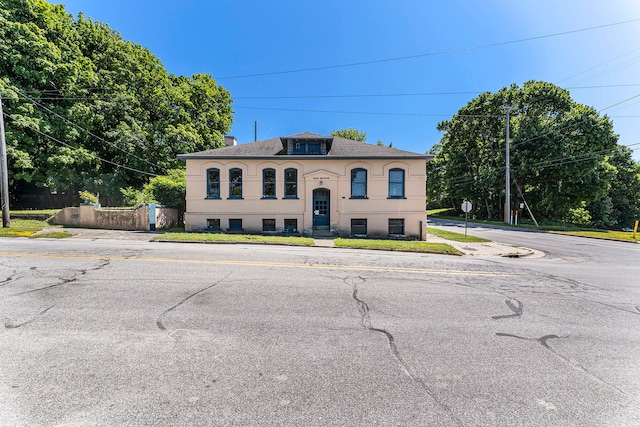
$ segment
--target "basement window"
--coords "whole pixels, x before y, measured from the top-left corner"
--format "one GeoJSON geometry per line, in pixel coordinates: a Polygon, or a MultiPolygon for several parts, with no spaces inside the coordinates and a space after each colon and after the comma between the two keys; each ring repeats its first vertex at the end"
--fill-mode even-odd
{"type": "Polygon", "coordinates": [[[276,230],[276,220],[274,219],[263,219],[262,222],[262,231],[265,232],[275,232],[276,230]]]}
{"type": "Polygon", "coordinates": [[[284,231],[288,233],[297,233],[298,231],[297,223],[297,219],[285,219],[284,222],[284,231]]]}
{"type": "Polygon", "coordinates": [[[396,219],[390,218],[388,221],[388,231],[389,235],[404,235],[405,221],[404,219],[396,219]]]}
{"type": "Polygon", "coordinates": [[[229,219],[229,228],[227,228],[231,231],[242,231],[242,219],[229,219]]]}
{"type": "Polygon", "coordinates": [[[351,219],[351,235],[363,235],[363,236],[367,234],[367,219],[351,219]]]}

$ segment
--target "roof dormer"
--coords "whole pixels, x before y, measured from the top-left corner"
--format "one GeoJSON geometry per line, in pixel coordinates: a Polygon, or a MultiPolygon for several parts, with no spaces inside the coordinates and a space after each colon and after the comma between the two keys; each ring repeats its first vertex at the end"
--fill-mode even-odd
{"type": "Polygon", "coordinates": [[[281,138],[284,148],[283,152],[287,155],[327,155],[331,149],[333,138],[321,137],[322,138],[296,137],[287,137],[281,138]]]}

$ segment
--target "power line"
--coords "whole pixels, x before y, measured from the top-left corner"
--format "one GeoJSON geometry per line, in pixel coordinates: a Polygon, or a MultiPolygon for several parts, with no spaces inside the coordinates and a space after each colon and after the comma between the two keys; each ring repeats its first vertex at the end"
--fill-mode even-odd
{"type": "MultiPolygon", "coordinates": [[[[241,109],[276,111],[303,112],[320,113],[349,114],[375,115],[394,116],[405,116],[428,117],[451,117],[451,114],[412,113],[377,112],[353,111],[327,110],[302,109],[284,108],[261,107],[240,106],[234,105],[234,108],[241,109]]],[[[501,115],[497,114],[495,115],[458,115],[458,117],[501,117],[501,115]]]]}
{"type": "MultiPolygon", "coordinates": [[[[536,167],[543,168],[561,166],[582,161],[595,160],[603,154],[614,151],[616,148],[614,148],[585,153],[577,155],[570,156],[552,159],[532,164],[528,167],[534,168],[536,167]]],[[[490,178],[497,179],[497,174],[505,171],[506,167],[496,167],[492,168],[489,168],[484,172],[493,176],[484,178],[466,177],[461,177],[451,180],[452,185],[458,185],[469,184],[475,182],[480,182],[490,178]]],[[[621,145],[635,151],[640,149],[640,147],[630,148],[634,146],[640,146],[640,143],[621,145]]],[[[520,171],[524,168],[515,166],[510,169],[520,171]]]]}
{"type": "MultiPolygon", "coordinates": [[[[353,94],[307,95],[276,95],[254,96],[241,96],[232,98],[235,100],[257,100],[264,99],[268,100],[285,99],[306,99],[361,98],[384,97],[408,97],[431,96],[444,96],[475,95],[490,91],[472,90],[474,91],[457,91],[435,92],[415,92],[393,93],[353,94]]],[[[31,91],[23,91],[23,93],[31,93],[39,95],[46,95],[40,100],[47,101],[55,100],[104,101],[109,101],[120,100],[119,98],[109,97],[92,97],[86,96],[82,97],[74,96],[47,96],[46,93],[51,91],[46,90],[38,91],[33,90],[31,91]]],[[[627,84],[593,85],[587,86],[568,86],[563,88],[568,90],[633,87],[639,87],[640,83],[629,83],[627,84]]],[[[150,98],[136,98],[140,100],[152,99],[150,98]]]]}
{"type": "Polygon", "coordinates": [[[598,111],[602,112],[603,111],[627,102],[633,99],[640,97],[640,93],[624,100],[608,106],[598,111]]]}
{"type": "MultiPolygon", "coordinates": [[[[303,95],[281,96],[247,96],[235,97],[234,100],[287,99],[321,99],[344,98],[359,98],[382,97],[406,97],[429,96],[446,96],[469,95],[476,95],[489,91],[451,91],[447,92],[426,92],[404,93],[370,94],[355,94],[333,95],[303,95]]],[[[564,88],[568,90],[583,89],[611,88],[624,87],[635,87],[640,86],[640,83],[633,83],[629,84],[602,85],[582,86],[569,86],[564,88]]]]}
{"type": "MultiPolygon", "coordinates": [[[[637,48],[618,56],[596,65],[580,72],[571,76],[565,78],[557,82],[560,83],[566,81],[587,73],[600,67],[608,64],[616,60],[624,57],[639,50],[640,48],[637,48]]],[[[583,78],[578,82],[581,82],[593,79],[593,75],[592,77],[587,77],[583,78]]],[[[601,71],[600,75],[603,73],[601,71]]]]}
{"type": "MultiPolygon", "coordinates": [[[[106,163],[116,166],[116,167],[147,175],[155,177],[159,175],[156,174],[140,170],[119,164],[109,160],[103,158],[88,150],[87,150],[87,154],[100,161],[106,163]]],[[[43,132],[31,125],[27,125],[28,128],[41,135],[59,144],[67,147],[77,151],[83,148],[86,150],[86,148],[82,147],[75,147],[56,138],[43,132]]],[[[13,120],[17,120],[14,116],[10,114],[4,113],[4,116],[9,118],[13,120]]]]}
{"type": "Polygon", "coordinates": [[[640,21],[639,19],[625,21],[579,29],[525,38],[470,47],[440,51],[399,57],[341,64],[279,71],[259,73],[220,77],[215,80],[223,80],[266,76],[288,74],[324,70],[350,67],[380,63],[399,61],[434,56],[464,52],[526,42],[536,40],[555,37],[582,32],[622,25],[640,21]]]}
{"type": "Polygon", "coordinates": [[[482,92],[478,91],[460,91],[456,92],[427,92],[405,93],[373,94],[357,94],[335,95],[311,95],[289,96],[258,96],[236,97],[233,99],[238,100],[247,100],[270,99],[314,99],[337,98],[358,98],[381,97],[403,97],[426,96],[460,95],[476,95],[482,92]]]}
{"type": "Polygon", "coordinates": [[[166,169],[155,164],[115,145],[114,143],[110,142],[99,136],[94,134],[88,130],[81,126],[69,120],[63,116],[59,114],[26,95],[25,93],[15,88],[7,87],[19,96],[24,98],[33,104],[43,109],[59,118],[77,128],[85,132],[92,137],[97,139],[126,154],[163,171],[166,169]]]}

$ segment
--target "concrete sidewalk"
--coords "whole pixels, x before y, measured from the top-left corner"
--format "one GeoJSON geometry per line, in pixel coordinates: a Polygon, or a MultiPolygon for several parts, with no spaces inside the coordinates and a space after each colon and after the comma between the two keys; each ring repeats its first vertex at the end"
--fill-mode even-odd
{"type": "Polygon", "coordinates": [[[526,257],[539,258],[545,255],[543,252],[529,248],[512,246],[491,241],[489,242],[462,242],[452,241],[428,234],[426,241],[432,243],[445,243],[452,246],[466,255],[478,257],[510,257],[515,258],[526,257]]]}
{"type": "MultiPolygon", "coordinates": [[[[427,235],[426,243],[445,243],[452,246],[467,256],[482,257],[543,257],[544,253],[528,248],[511,246],[494,242],[475,242],[471,243],[451,241],[432,235],[427,235]]],[[[63,230],[72,235],[71,239],[81,239],[94,240],[99,239],[118,240],[151,241],[157,236],[163,234],[158,232],[144,231],[134,231],[78,228],[64,228],[63,230]]],[[[315,239],[313,244],[317,247],[335,247],[333,239],[315,239]]],[[[61,228],[46,228],[41,232],[61,231],[61,228]]]]}

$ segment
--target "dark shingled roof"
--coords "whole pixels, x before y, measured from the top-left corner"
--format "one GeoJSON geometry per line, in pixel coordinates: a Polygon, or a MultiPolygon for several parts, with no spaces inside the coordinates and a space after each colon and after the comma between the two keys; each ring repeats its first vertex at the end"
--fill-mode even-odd
{"type": "Polygon", "coordinates": [[[275,138],[249,143],[213,149],[204,151],[177,155],[181,159],[220,159],[243,158],[280,158],[284,157],[297,159],[312,158],[316,159],[323,158],[331,159],[342,158],[405,158],[432,159],[433,155],[415,153],[390,147],[371,144],[339,137],[325,136],[306,132],[300,134],[275,138]],[[297,154],[287,155],[283,141],[288,139],[331,140],[331,147],[327,154],[309,155],[301,155],[297,154]]]}

